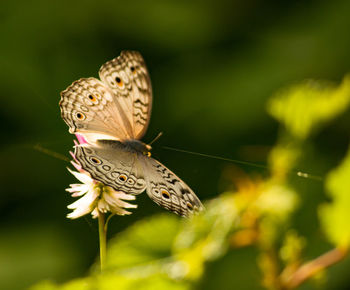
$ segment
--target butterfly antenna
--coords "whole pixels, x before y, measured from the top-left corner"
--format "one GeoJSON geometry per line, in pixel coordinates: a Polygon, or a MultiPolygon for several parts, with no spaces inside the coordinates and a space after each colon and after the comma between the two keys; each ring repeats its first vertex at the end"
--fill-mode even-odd
{"type": "MultiPolygon", "coordinates": [[[[239,164],[246,165],[254,167],[261,168],[268,170],[269,168],[268,166],[254,163],[250,162],[233,159],[218,156],[201,153],[186,150],[174,148],[173,147],[163,146],[162,148],[169,150],[195,155],[215,159],[231,162],[239,164]]],[[[314,175],[297,170],[292,170],[292,172],[296,174],[298,176],[304,178],[312,179],[314,180],[321,181],[324,179],[320,176],[314,175]]]]}
{"type": "Polygon", "coordinates": [[[45,154],[50,156],[54,158],[69,162],[71,160],[65,156],[61,154],[51,150],[43,147],[39,144],[37,144],[33,146],[34,149],[45,154]]]}
{"type": "Polygon", "coordinates": [[[160,138],[163,134],[163,132],[159,132],[157,136],[148,144],[151,145],[160,138]]]}

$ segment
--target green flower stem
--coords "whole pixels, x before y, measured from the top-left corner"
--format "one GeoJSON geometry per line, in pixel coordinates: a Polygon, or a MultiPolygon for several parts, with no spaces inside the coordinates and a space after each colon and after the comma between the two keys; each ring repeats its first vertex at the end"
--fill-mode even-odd
{"type": "Polygon", "coordinates": [[[105,225],[105,214],[100,212],[98,218],[99,230],[99,234],[100,254],[100,262],[101,272],[103,272],[105,270],[106,266],[106,239],[107,231],[105,225]]]}

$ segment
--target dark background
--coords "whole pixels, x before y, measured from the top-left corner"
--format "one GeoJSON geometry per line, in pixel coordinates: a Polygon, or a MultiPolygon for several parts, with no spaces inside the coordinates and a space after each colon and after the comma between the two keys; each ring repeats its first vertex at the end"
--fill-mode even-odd
{"type": "MultiPolygon", "coordinates": [[[[97,255],[97,223],[88,216],[71,222],[64,216],[70,211],[65,207],[74,201],[64,190],[74,179],[66,169],[69,163],[37,149],[43,148],[68,157],[73,144],[73,136],[68,133],[68,128],[61,118],[58,105],[60,92],[78,78],[96,76],[101,64],[119,55],[121,50],[131,49],[140,51],[146,60],[152,80],[154,95],[153,113],[149,129],[143,141],[149,142],[161,131],[165,133],[153,147],[153,155],[173,170],[190,185],[202,200],[214,197],[225,190],[229,184],[223,173],[232,163],[165,150],[162,146],[166,146],[265,164],[268,151],[278,138],[278,125],[266,114],[266,101],[279,88],[310,78],[328,79],[337,82],[350,70],[350,0],[323,1],[223,0],[201,1],[170,0],[142,1],[69,1],[1,1],[0,16],[0,122],[2,126],[1,152],[0,289],[19,289],[45,279],[61,282],[86,274],[97,255]]],[[[260,279],[253,248],[232,252],[225,258],[209,266],[201,288],[212,289],[232,289],[230,285],[236,285],[237,289],[258,289],[260,279]]],[[[347,112],[314,137],[314,142],[309,144],[307,157],[299,164],[301,170],[322,176],[340,161],[348,146],[349,116],[347,112]]],[[[331,247],[323,239],[317,220],[317,205],[325,199],[322,183],[295,177],[292,182],[301,190],[303,204],[293,221],[295,227],[310,240],[306,252],[306,258],[315,257],[331,247]]],[[[111,221],[109,233],[113,235],[135,221],[163,210],[158,207],[144,194],[137,198],[138,208],[131,217],[116,217],[111,221]]],[[[348,272],[349,262],[345,261],[332,269],[328,283],[332,289],[346,289],[350,282],[348,272]]],[[[239,166],[245,171],[256,174],[257,170],[253,167],[239,166]]],[[[302,289],[313,289],[316,285],[310,282],[302,289]]]]}

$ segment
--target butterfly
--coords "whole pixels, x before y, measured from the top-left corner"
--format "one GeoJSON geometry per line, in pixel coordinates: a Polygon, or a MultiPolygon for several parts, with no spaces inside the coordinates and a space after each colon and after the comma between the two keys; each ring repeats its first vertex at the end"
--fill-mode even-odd
{"type": "Polygon", "coordinates": [[[86,139],[87,143],[75,146],[74,156],[83,169],[89,173],[92,178],[118,191],[135,195],[139,194],[146,190],[149,197],[157,204],[181,216],[188,216],[203,209],[201,202],[190,187],[165,166],[150,156],[151,146],[140,141],[147,129],[150,119],[152,104],[152,90],[150,78],[143,58],[139,52],[133,51],[122,51],[120,56],[102,65],[99,71],[100,80],[92,77],[88,78],[82,78],[74,82],[65,90],[61,92],[60,108],[62,117],[69,127],[69,132],[73,134],[78,133],[86,139]]]}

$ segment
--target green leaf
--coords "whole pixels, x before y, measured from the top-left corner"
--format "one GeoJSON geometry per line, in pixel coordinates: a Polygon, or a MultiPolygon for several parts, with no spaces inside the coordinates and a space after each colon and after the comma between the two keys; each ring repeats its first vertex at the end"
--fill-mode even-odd
{"type": "Polygon", "coordinates": [[[329,240],[337,246],[348,248],[350,244],[350,229],[349,225],[350,217],[350,150],[349,150],[344,160],[336,169],[329,173],[326,182],[326,186],[330,196],[333,198],[332,203],[324,204],[319,208],[319,214],[324,232],[325,232],[329,240]]]}
{"type": "Polygon", "coordinates": [[[62,285],[56,285],[52,282],[44,281],[30,288],[30,290],[89,290],[93,289],[106,290],[114,289],[125,290],[132,290],[136,289],[141,290],[161,290],[165,289],[172,290],[188,290],[190,286],[188,283],[173,280],[162,274],[157,274],[142,278],[133,278],[135,277],[119,275],[115,273],[109,273],[96,276],[73,280],[62,285]]]}
{"type": "Polygon", "coordinates": [[[283,139],[277,145],[273,147],[269,155],[268,159],[269,165],[269,169],[271,173],[271,177],[276,181],[284,182],[287,176],[287,174],[291,172],[297,161],[300,157],[301,153],[301,148],[300,150],[299,144],[295,144],[294,142],[289,142],[290,140],[283,139]]]}
{"type": "Polygon", "coordinates": [[[187,221],[181,229],[174,244],[174,256],[177,258],[179,266],[182,266],[183,271],[181,273],[184,277],[190,280],[197,280],[203,275],[204,271],[205,262],[214,260],[225,254],[229,246],[229,236],[239,217],[239,207],[235,195],[231,193],[226,193],[213,200],[206,204],[206,210],[200,214],[187,221]]]}
{"type": "Polygon", "coordinates": [[[275,220],[277,224],[284,223],[290,216],[293,213],[299,202],[298,196],[294,190],[284,183],[281,184],[277,183],[271,182],[266,184],[259,197],[255,201],[255,206],[256,212],[264,216],[275,220]]]}
{"type": "Polygon", "coordinates": [[[142,278],[135,278],[131,276],[127,276],[117,275],[114,273],[110,273],[112,274],[107,274],[98,276],[97,279],[92,282],[96,285],[95,289],[104,290],[116,289],[125,290],[132,290],[136,289],[141,290],[161,290],[165,289],[174,290],[184,290],[189,289],[189,284],[179,281],[175,281],[163,274],[156,274],[142,278]]]}
{"type": "Polygon", "coordinates": [[[206,210],[199,215],[195,216],[182,227],[174,245],[174,251],[177,253],[194,248],[205,240],[205,244],[203,249],[206,260],[214,259],[221,255],[225,252],[227,245],[227,236],[230,232],[234,223],[239,217],[239,207],[236,196],[232,193],[225,193],[212,200],[206,205],[206,210]]]}
{"type": "Polygon", "coordinates": [[[306,245],[306,239],[298,234],[295,230],[291,229],[291,230],[287,231],[286,236],[285,234],[284,240],[279,252],[281,258],[284,262],[286,265],[294,263],[299,263],[301,259],[301,254],[306,245]]]}
{"type": "Polygon", "coordinates": [[[268,105],[268,112],[276,119],[283,124],[289,133],[298,138],[303,139],[307,138],[315,128],[328,121],[345,111],[349,104],[350,100],[350,76],[346,76],[341,84],[337,87],[329,83],[311,80],[307,81],[303,83],[283,90],[276,94],[270,101],[268,105]]]}
{"type": "Polygon", "coordinates": [[[162,214],[138,222],[123,232],[116,235],[117,236],[109,241],[109,247],[107,251],[108,260],[106,265],[110,269],[120,269],[134,267],[158,261],[167,258],[171,255],[173,242],[178,232],[181,221],[179,217],[169,214],[162,214]]]}

